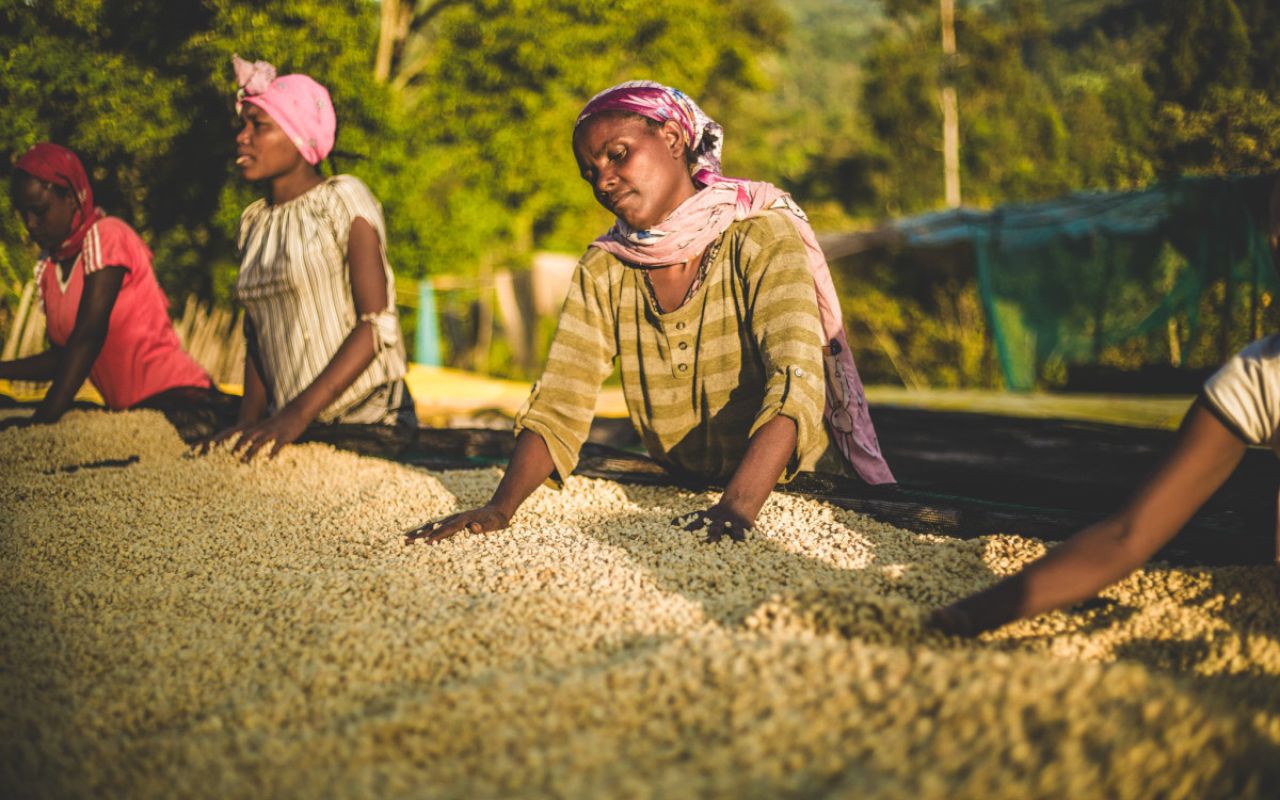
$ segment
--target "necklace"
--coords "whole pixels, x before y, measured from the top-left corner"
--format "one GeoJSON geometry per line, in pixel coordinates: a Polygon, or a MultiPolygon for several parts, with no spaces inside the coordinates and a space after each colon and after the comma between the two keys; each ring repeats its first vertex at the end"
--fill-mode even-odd
{"type": "MultiPolygon", "coordinates": [[[[723,237],[717,237],[703,252],[699,265],[698,272],[681,301],[672,311],[684,306],[693,296],[704,281],[708,271],[709,265],[717,256],[723,237]]],[[[644,277],[645,284],[654,308],[660,313],[667,313],[662,307],[658,299],[648,270],[644,270],[644,277]]]]}

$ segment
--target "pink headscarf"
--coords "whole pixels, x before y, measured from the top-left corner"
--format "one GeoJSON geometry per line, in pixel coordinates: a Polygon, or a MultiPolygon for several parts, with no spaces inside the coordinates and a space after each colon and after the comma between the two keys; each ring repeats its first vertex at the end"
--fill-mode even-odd
{"type": "Polygon", "coordinates": [[[250,62],[233,54],[233,63],[239,88],[236,109],[239,114],[244,103],[249,103],[263,109],[283,130],[309,164],[316,165],[332,151],[336,135],[336,117],[329,93],[323,86],[307,75],[293,74],[277,77],[275,66],[265,61],[250,62]]]}
{"type": "Polygon", "coordinates": [[[828,265],[805,214],[787,193],[768,183],[726,177],[720,174],[724,130],[681,91],[650,81],[629,81],[602,91],[589,101],[577,118],[574,129],[590,116],[607,111],[626,111],[659,121],[675,120],[684,132],[687,145],[697,158],[692,178],[703,188],[676,208],[665,220],[646,230],[634,230],[621,219],[591,244],[629,264],[642,267],[667,265],[688,261],[699,254],[734,222],[775,209],[786,212],[806,248],[825,340],[826,402],[825,414],[831,435],[851,466],[868,484],[887,484],[896,482],[881,453],[843,323],[839,300],[828,265]]]}
{"type": "Polygon", "coordinates": [[[105,215],[102,209],[95,207],[92,189],[81,161],[72,151],[59,145],[45,142],[36,144],[16,161],[15,168],[49,184],[62,187],[75,196],[78,207],[71,221],[71,234],[47,257],[60,261],[78,255],[90,227],[105,215]]]}

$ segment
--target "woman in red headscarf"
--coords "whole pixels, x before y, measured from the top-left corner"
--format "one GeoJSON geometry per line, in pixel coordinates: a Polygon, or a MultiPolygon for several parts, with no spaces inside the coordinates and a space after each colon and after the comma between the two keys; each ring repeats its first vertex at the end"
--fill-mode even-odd
{"type": "Polygon", "coordinates": [[[107,215],[94,205],[92,190],[81,162],[72,151],[55,144],[40,143],[17,160],[10,184],[11,199],[32,241],[42,248],[35,270],[35,283],[43,306],[51,348],[37,355],[0,363],[0,379],[53,382],[31,418],[11,424],[55,422],[68,410],[79,387],[89,377],[110,409],[117,410],[147,405],[163,409],[210,400],[215,394],[210,376],[182,349],[168,315],[168,301],[152,271],[152,254],[137,234],[125,221],[107,215]]]}

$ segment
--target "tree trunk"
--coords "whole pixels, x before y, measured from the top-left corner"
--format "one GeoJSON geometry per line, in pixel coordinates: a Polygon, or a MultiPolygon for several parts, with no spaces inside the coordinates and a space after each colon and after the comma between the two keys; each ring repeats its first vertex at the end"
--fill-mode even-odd
{"type": "Polygon", "coordinates": [[[941,33],[944,64],[943,85],[941,91],[941,103],[943,114],[944,188],[946,206],[957,209],[961,204],[960,172],[959,159],[958,103],[954,81],[954,72],[956,65],[955,15],[954,0],[940,0],[941,33]]]}
{"type": "Polygon", "coordinates": [[[393,56],[396,46],[402,0],[380,0],[381,10],[379,38],[376,55],[374,75],[376,80],[380,82],[385,82],[390,78],[393,56]]]}

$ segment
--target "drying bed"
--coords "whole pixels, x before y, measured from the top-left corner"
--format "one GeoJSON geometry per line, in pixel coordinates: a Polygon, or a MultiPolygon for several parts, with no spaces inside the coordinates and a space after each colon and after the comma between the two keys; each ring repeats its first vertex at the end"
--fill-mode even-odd
{"type": "Polygon", "coordinates": [[[715,494],[574,477],[563,492],[539,489],[504,533],[459,536],[439,546],[406,545],[399,532],[424,520],[484,501],[500,477],[497,468],[436,472],[311,444],[288,448],[275,460],[242,465],[225,449],[194,457],[158,413],[73,412],[58,426],[0,431],[0,791],[4,796],[271,797],[349,796],[1120,797],[1274,797],[1280,789],[1280,578],[1275,567],[1148,567],[1079,609],[1042,616],[972,642],[944,638],[920,622],[929,609],[982,586],[1044,552],[1045,543],[1011,533],[963,541],[902,530],[804,496],[774,494],[748,542],[708,545],[669,524],[672,518],[713,502],[715,494]]]}

